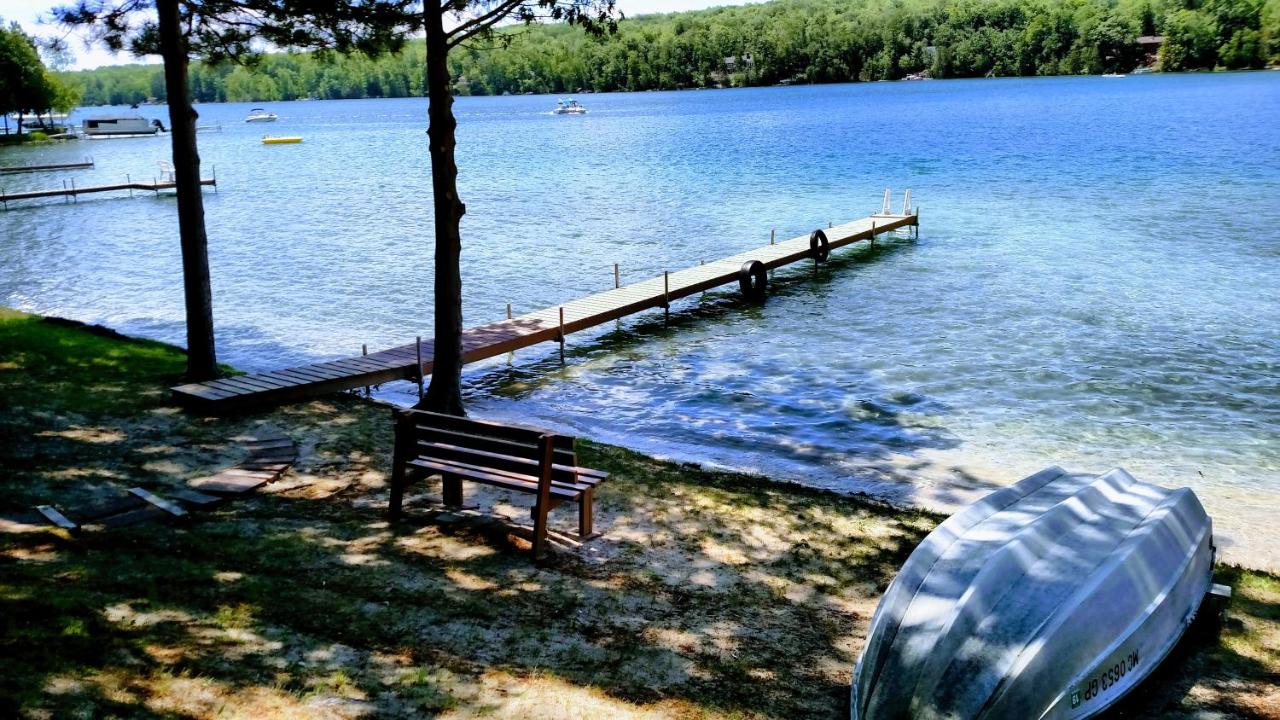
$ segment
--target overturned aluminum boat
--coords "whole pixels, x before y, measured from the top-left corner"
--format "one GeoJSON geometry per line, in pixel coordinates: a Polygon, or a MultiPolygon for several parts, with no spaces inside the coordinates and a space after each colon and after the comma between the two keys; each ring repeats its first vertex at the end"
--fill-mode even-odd
{"type": "Polygon", "coordinates": [[[854,720],[947,718],[957,720],[1089,718],[1114,704],[1159,664],[1190,624],[1211,586],[1213,555],[1211,521],[1190,489],[1171,490],[1138,481],[1120,468],[1098,476],[1069,474],[1053,466],[982,499],[943,522],[914,551],[879,603],[853,680],[851,706],[854,720]]]}

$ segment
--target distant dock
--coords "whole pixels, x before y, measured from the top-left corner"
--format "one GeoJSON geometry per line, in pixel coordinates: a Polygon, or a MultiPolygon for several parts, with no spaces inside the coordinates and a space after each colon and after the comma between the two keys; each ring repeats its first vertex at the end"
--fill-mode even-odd
{"type": "MultiPolygon", "coordinates": [[[[12,193],[7,193],[0,189],[0,202],[6,210],[10,202],[25,200],[55,197],[66,197],[70,201],[75,200],[79,195],[110,192],[139,190],[157,193],[161,190],[176,188],[176,182],[169,180],[164,181],[154,180],[150,182],[134,181],[127,179],[125,183],[105,185],[76,187],[74,180],[60,188],[12,193]]],[[[217,181],[216,177],[199,180],[200,186],[217,186],[217,181]]]]}
{"type": "MultiPolygon", "coordinates": [[[[763,300],[768,286],[767,271],[805,260],[824,262],[831,250],[864,241],[874,244],[876,236],[905,227],[918,227],[918,209],[911,209],[908,198],[900,214],[889,213],[887,200],[881,213],[704,264],[623,286],[615,267],[615,288],[524,315],[503,320],[463,331],[463,359],[467,364],[544,342],[559,341],[562,353],[566,335],[649,309],[668,309],[673,301],[736,282],[746,298],[763,300]]],[[[433,344],[430,339],[352,358],[172,387],[173,398],[189,410],[212,413],[226,413],[302,400],[339,391],[399,380],[419,380],[432,371],[433,344]]]]}
{"type": "Polygon", "coordinates": [[[41,172],[86,169],[91,169],[95,167],[94,161],[90,158],[86,158],[84,162],[73,163],[30,165],[0,167],[0,175],[6,175],[41,172]]]}

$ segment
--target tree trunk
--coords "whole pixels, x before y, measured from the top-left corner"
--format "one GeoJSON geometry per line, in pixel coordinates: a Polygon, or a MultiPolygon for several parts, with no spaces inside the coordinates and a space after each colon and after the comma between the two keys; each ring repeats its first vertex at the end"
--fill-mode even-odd
{"type": "Polygon", "coordinates": [[[434,317],[434,355],[430,384],[421,407],[432,411],[464,416],[461,394],[462,349],[462,299],[460,269],[460,221],[466,210],[457,193],[457,169],[454,156],[456,121],[452,112],[453,97],[447,62],[448,45],[440,10],[428,2],[425,17],[427,32],[427,82],[429,101],[429,134],[434,206],[435,244],[434,317]]]}
{"type": "Polygon", "coordinates": [[[157,0],[158,23],[168,102],[173,161],[175,172],[179,229],[182,254],[188,353],[187,380],[200,381],[215,378],[218,374],[215,349],[209,265],[198,152],[196,138],[197,113],[191,105],[188,84],[188,44],[182,29],[178,0],[157,0]]]}

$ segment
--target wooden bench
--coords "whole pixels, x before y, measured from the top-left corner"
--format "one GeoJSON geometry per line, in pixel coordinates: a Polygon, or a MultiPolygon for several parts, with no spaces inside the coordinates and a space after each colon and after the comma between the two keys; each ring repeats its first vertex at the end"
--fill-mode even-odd
{"type": "Polygon", "coordinates": [[[574,438],[536,430],[417,410],[395,410],[395,438],[389,515],[394,522],[401,514],[404,490],[407,484],[418,477],[441,475],[443,482],[443,499],[446,506],[461,507],[463,503],[462,481],[466,480],[535,495],[533,549],[535,558],[541,557],[546,541],[548,512],[562,503],[577,502],[579,507],[578,537],[583,541],[592,537],[593,493],[596,485],[608,477],[606,473],[577,466],[574,438]]]}

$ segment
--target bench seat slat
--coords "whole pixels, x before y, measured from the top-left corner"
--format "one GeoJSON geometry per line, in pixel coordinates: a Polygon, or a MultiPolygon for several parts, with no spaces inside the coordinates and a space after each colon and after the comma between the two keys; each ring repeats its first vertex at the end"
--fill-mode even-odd
{"type": "MultiPolygon", "coordinates": [[[[535,460],[496,453],[485,450],[446,443],[421,440],[417,442],[418,456],[440,459],[451,462],[460,462],[487,467],[498,468],[511,472],[531,475],[539,471],[539,463],[535,460]]],[[[594,473],[590,474],[581,472],[581,467],[553,464],[553,481],[593,486],[597,485],[603,479],[594,473]]]]}
{"type": "MultiPolygon", "coordinates": [[[[536,486],[539,480],[538,476],[505,469],[485,464],[472,463],[461,460],[420,456],[415,460],[457,467],[459,472],[479,472],[506,477],[522,482],[531,482],[536,486]]],[[[552,486],[571,491],[579,494],[593,489],[594,485],[564,480],[556,480],[552,479],[552,486]]]]}
{"type": "MultiPolygon", "coordinates": [[[[408,462],[407,465],[438,472],[448,473],[479,482],[535,495],[539,487],[536,481],[525,480],[490,470],[419,458],[408,462]]],[[[580,496],[581,492],[566,488],[554,482],[551,487],[551,495],[566,500],[575,500],[580,496]]]]}

